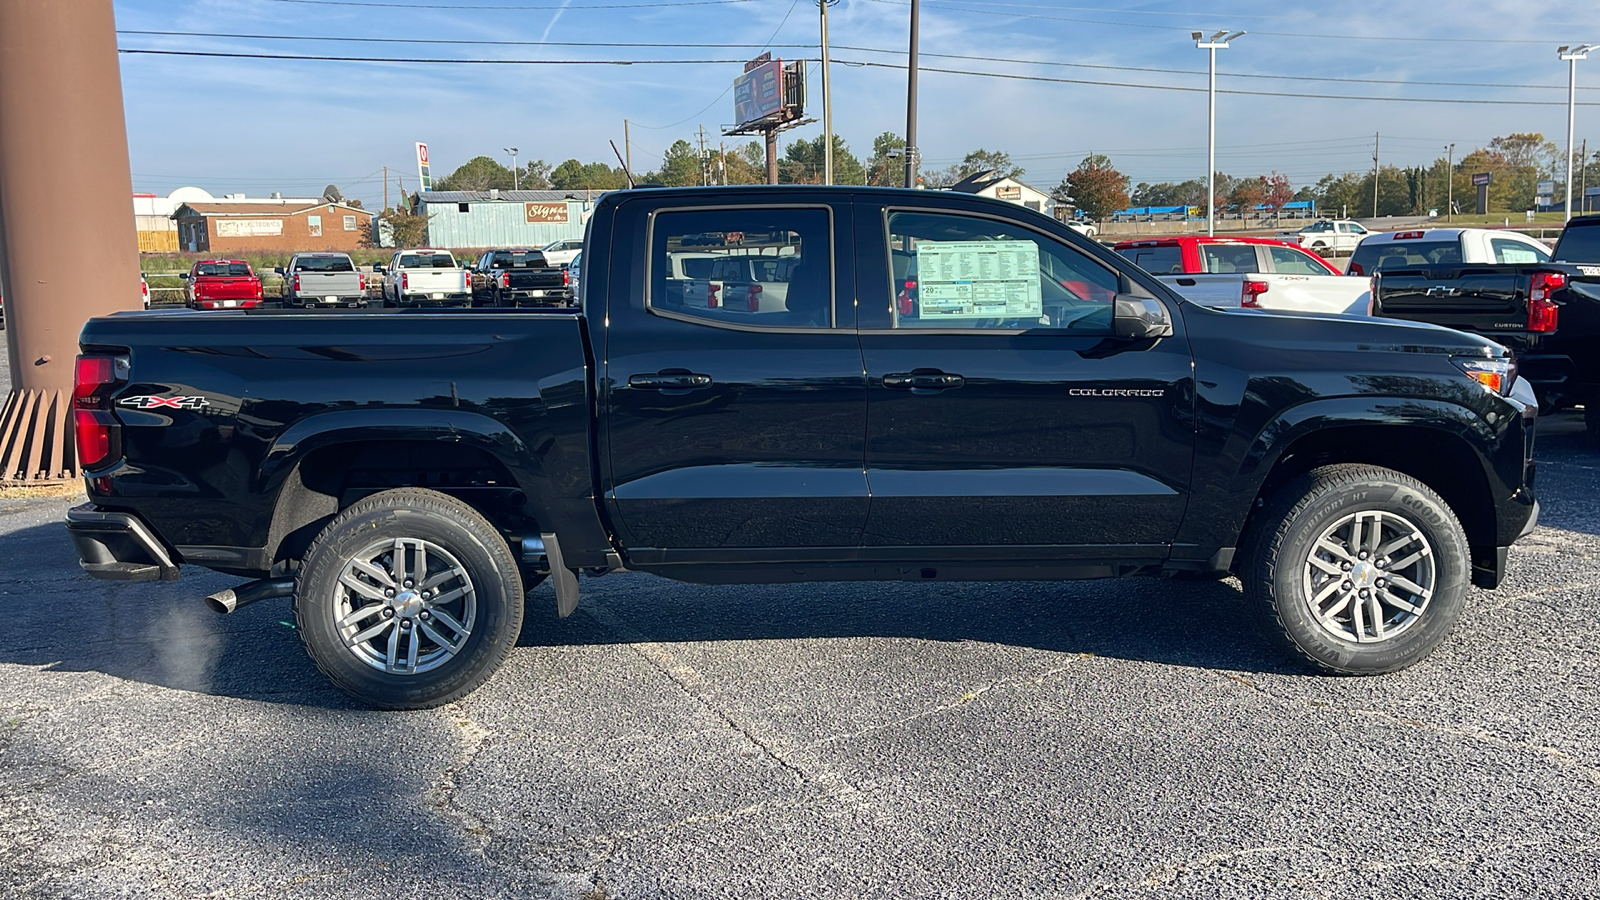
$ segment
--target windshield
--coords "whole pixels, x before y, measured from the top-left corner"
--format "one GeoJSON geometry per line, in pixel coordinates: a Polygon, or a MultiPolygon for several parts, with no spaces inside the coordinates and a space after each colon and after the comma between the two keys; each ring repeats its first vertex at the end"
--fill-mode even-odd
{"type": "Polygon", "coordinates": [[[207,277],[248,277],[253,275],[247,263],[239,262],[204,262],[196,266],[196,276],[207,277]]]}
{"type": "Polygon", "coordinates": [[[1155,274],[1183,273],[1183,266],[1181,248],[1175,245],[1146,247],[1127,247],[1115,251],[1146,271],[1155,274]]]}
{"type": "Polygon", "coordinates": [[[1555,259],[1562,262],[1587,263],[1600,263],[1600,227],[1594,226],[1573,227],[1569,225],[1562,235],[1557,245],[1555,259]]]}
{"type": "Polygon", "coordinates": [[[1351,259],[1350,266],[1368,274],[1377,270],[1457,264],[1462,262],[1459,240],[1453,238],[1447,240],[1365,241],[1358,246],[1351,259]]]}
{"type": "Polygon", "coordinates": [[[541,267],[548,266],[542,251],[522,250],[516,251],[496,251],[490,256],[489,267],[495,269],[541,267]]]}
{"type": "Polygon", "coordinates": [[[453,257],[447,253],[439,254],[405,254],[400,257],[399,268],[455,268],[453,257]]]}
{"type": "Polygon", "coordinates": [[[347,257],[338,256],[298,257],[294,264],[294,270],[300,272],[349,272],[354,271],[353,265],[347,257]]]}

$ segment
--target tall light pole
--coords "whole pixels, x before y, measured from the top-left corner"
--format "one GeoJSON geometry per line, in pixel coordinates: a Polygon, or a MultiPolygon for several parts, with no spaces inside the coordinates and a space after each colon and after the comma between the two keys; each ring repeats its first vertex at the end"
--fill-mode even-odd
{"type": "Polygon", "coordinates": [[[834,184],[833,130],[831,113],[830,58],[828,30],[828,8],[840,0],[817,0],[820,11],[822,85],[823,92],[824,122],[824,184],[834,184]]]}
{"type": "Polygon", "coordinates": [[[520,148],[512,147],[502,149],[512,156],[513,161],[514,190],[520,190],[520,174],[517,155],[520,148]]]}
{"type": "Polygon", "coordinates": [[[908,74],[907,126],[905,138],[905,188],[914,188],[916,183],[916,145],[919,27],[919,0],[911,0],[910,15],[908,74]]]}
{"type": "Polygon", "coordinates": [[[1216,50],[1228,48],[1230,41],[1244,35],[1245,31],[1229,32],[1225,30],[1217,30],[1209,38],[1199,31],[1192,32],[1192,38],[1196,43],[1197,48],[1209,50],[1209,86],[1208,90],[1209,104],[1207,189],[1207,235],[1214,235],[1215,215],[1215,169],[1216,83],[1216,50]]]}
{"type": "Polygon", "coordinates": [[[1447,152],[1447,169],[1446,173],[1447,185],[1447,223],[1452,222],[1453,210],[1453,151],[1456,144],[1452,143],[1446,146],[1447,152]]]}
{"type": "Polygon", "coordinates": [[[1572,46],[1562,46],[1558,48],[1558,56],[1561,60],[1569,62],[1569,85],[1566,178],[1564,188],[1566,196],[1565,209],[1565,220],[1572,219],[1572,160],[1574,148],[1575,116],[1575,92],[1576,62],[1585,58],[1591,50],[1600,49],[1600,44],[1584,44],[1572,46]]]}

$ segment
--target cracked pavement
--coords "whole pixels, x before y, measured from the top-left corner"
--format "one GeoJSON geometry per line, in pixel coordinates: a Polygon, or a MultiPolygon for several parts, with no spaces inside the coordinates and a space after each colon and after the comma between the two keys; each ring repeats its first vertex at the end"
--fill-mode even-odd
{"type": "Polygon", "coordinates": [[[175,584],[117,585],[82,576],[59,519],[70,500],[0,500],[0,611],[0,896],[736,898],[890,895],[1121,898],[1208,897],[1592,897],[1600,893],[1600,453],[1570,414],[1546,422],[1540,440],[1543,527],[1513,551],[1510,582],[1496,592],[1473,591],[1462,625],[1429,661],[1394,675],[1364,679],[1310,676],[1257,635],[1236,585],[1136,580],[1037,584],[834,584],[704,587],[630,574],[585,581],[580,611],[561,622],[548,585],[533,592],[522,642],[498,677],[461,703],[420,713],[360,710],[324,683],[301,649],[285,601],[266,601],[224,618],[202,609],[199,598],[238,580],[192,568],[175,584]]]}

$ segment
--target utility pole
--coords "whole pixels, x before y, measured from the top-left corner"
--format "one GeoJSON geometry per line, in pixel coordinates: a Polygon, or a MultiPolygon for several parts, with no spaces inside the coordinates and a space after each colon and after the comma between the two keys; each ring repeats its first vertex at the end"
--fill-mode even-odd
{"type": "Polygon", "coordinates": [[[625,167],[628,172],[632,173],[631,156],[631,144],[629,138],[629,128],[630,124],[628,119],[624,119],[624,147],[625,167]]]}
{"type": "Polygon", "coordinates": [[[383,166],[383,210],[389,209],[389,198],[387,178],[387,166],[383,166]]]}
{"type": "Polygon", "coordinates": [[[907,123],[905,139],[905,188],[915,188],[917,173],[916,146],[919,32],[919,0],[911,0],[908,75],[907,123]]]}
{"type": "Polygon", "coordinates": [[[702,176],[702,187],[710,184],[708,163],[706,155],[705,133],[703,124],[699,126],[698,137],[700,150],[699,155],[699,159],[702,176]]]}
{"type": "Polygon", "coordinates": [[[1575,46],[1562,46],[1557,49],[1560,60],[1569,62],[1569,80],[1567,157],[1565,191],[1566,195],[1565,210],[1565,220],[1570,220],[1572,216],[1572,196],[1571,183],[1575,125],[1575,100],[1576,62],[1585,59],[1590,50],[1600,49],[1600,44],[1586,44],[1575,46]]]}
{"type": "Polygon", "coordinates": [[[518,160],[518,156],[519,148],[513,147],[503,148],[504,151],[509,153],[513,160],[514,190],[520,190],[520,174],[518,160]]]}
{"type": "Polygon", "coordinates": [[[1446,174],[1447,182],[1447,224],[1452,221],[1453,213],[1453,152],[1455,144],[1452,143],[1446,146],[1447,152],[1447,170],[1446,174]]]}
{"type": "Polygon", "coordinates": [[[1375,131],[1374,166],[1373,218],[1378,217],[1378,190],[1379,174],[1380,170],[1379,165],[1379,135],[1375,131]]]}
{"type": "Polygon", "coordinates": [[[1208,38],[1201,32],[1191,32],[1197,48],[1209,50],[1209,70],[1208,162],[1207,173],[1207,235],[1215,235],[1215,192],[1216,72],[1216,49],[1227,49],[1230,41],[1245,35],[1245,31],[1229,32],[1219,29],[1208,38]]]}
{"type": "Polygon", "coordinates": [[[830,185],[834,183],[833,129],[831,113],[830,58],[827,15],[828,7],[839,0],[817,0],[820,9],[821,29],[821,59],[824,118],[824,184],[830,185]]]}
{"type": "Polygon", "coordinates": [[[721,177],[721,186],[727,186],[726,146],[725,142],[721,142],[719,148],[719,169],[721,177]]]}
{"type": "Polygon", "coordinates": [[[1582,149],[1579,156],[1580,174],[1580,186],[1579,201],[1581,213],[1587,213],[1586,186],[1587,162],[1587,142],[1585,137],[1582,143],[1582,149]]]}

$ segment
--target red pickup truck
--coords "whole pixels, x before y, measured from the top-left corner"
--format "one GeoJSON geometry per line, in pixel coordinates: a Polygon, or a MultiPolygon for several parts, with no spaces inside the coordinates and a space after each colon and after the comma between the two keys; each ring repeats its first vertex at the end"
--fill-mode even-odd
{"type": "Polygon", "coordinates": [[[188,274],[179,276],[187,282],[187,305],[194,309],[206,310],[256,307],[261,303],[263,295],[261,281],[246,261],[238,260],[200,260],[195,263],[188,274]]]}
{"type": "Polygon", "coordinates": [[[1117,242],[1112,249],[1152,274],[1185,274],[1226,272],[1342,275],[1314,254],[1280,240],[1244,237],[1217,237],[1196,235],[1131,239],[1117,242]]]}

